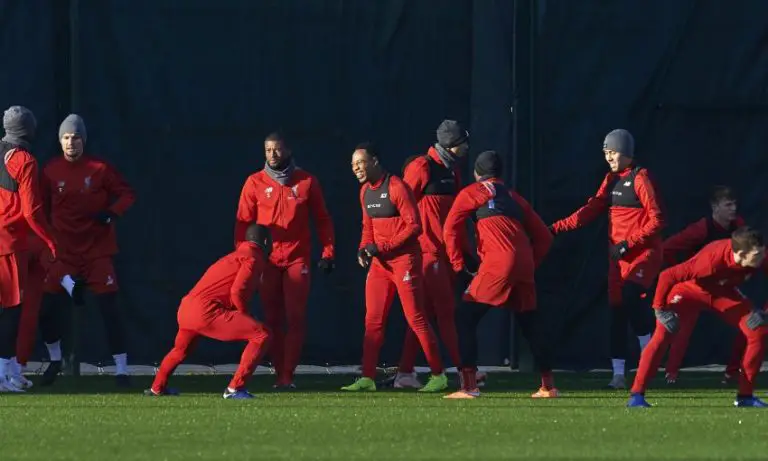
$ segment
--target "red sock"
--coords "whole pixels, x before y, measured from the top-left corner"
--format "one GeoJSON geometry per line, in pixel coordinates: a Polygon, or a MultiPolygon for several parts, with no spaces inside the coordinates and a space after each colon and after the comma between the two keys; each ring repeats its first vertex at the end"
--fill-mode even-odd
{"type": "Polygon", "coordinates": [[[462,389],[466,391],[473,391],[477,389],[476,374],[476,370],[473,368],[462,368],[461,372],[462,374],[462,381],[463,385],[462,389]]]}
{"type": "Polygon", "coordinates": [[[549,372],[542,372],[541,375],[541,386],[543,389],[550,390],[554,388],[554,381],[553,376],[551,371],[547,371],[549,372]]]}

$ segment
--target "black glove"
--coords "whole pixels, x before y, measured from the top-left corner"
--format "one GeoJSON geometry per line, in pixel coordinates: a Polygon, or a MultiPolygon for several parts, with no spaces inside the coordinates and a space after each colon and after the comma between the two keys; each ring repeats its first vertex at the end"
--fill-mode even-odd
{"type": "Polygon", "coordinates": [[[746,322],[746,326],[751,330],[755,330],[762,326],[766,324],[766,315],[764,312],[757,310],[753,310],[747,318],[746,322]]]}
{"type": "Polygon", "coordinates": [[[657,319],[664,327],[669,333],[676,333],[679,329],[680,326],[679,317],[677,313],[671,310],[665,309],[656,309],[655,314],[657,319]]]}
{"type": "Polygon", "coordinates": [[[622,241],[610,247],[610,256],[612,260],[617,261],[621,259],[629,250],[628,244],[626,241],[622,241]]]}
{"type": "Polygon", "coordinates": [[[479,266],[479,262],[474,255],[468,255],[464,254],[464,265],[465,269],[471,273],[477,273],[479,266]]]}
{"type": "Polygon", "coordinates": [[[365,248],[363,248],[358,250],[357,256],[359,262],[362,261],[363,266],[366,270],[370,265],[371,261],[372,258],[367,253],[365,248]]]}
{"type": "Polygon", "coordinates": [[[317,267],[326,274],[328,274],[332,272],[335,268],[335,264],[333,259],[327,258],[323,258],[318,262],[317,267]]]}
{"type": "Polygon", "coordinates": [[[369,245],[368,243],[364,249],[368,256],[371,258],[375,257],[379,255],[379,250],[376,244],[374,243],[370,243],[369,245]]]}
{"type": "Polygon", "coordinates": [[[74,280],[75,283],[72,292],[72,297],[73,303],[77,306],[85,306],[84,294],[87,284],[85,280],[79,277],[75,277],[74,280]]]}
{"type": "Polygon", "coordinates": [[[476,274],[468,270],[466,266],[456,274],[456,280],[458,285],[463,292],[470,284],[472,280],[476,274]]]}
{"type": "Polygon", "coordinates": [[[99,213],[94,216],[94,219],[103,224],[107,225],[112,223],[118,216],[114,213],[110,211],[106,210],[99,213]]]}

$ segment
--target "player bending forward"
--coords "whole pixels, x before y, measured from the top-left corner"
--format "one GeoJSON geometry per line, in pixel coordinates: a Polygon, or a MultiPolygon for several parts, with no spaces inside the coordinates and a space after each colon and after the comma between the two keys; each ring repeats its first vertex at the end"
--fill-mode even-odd
{"type": "Polygon", "coordinates": [[[462,254],[459,235],[467,218],[472,217],[476,224],[477,250],[480,260],[478,271],[464,293],[464,302],[457,311],[457,324],[461,357],[461,390],[444,398],[472,399],[480,395],[476,381],[477,361],[477,327],[482,318],[493,308],[508,308],[514,311],[523,334],[529,342],[534,359],[541,373],[541,388],[531,396],[537,398],[550,398],[559,396],[552,377],[549,355],[543,338],[536,331],[536,292],[534,272],[550,248],[553,237],[542,220],[525,199],[505,186],[501,179],[502,163],[496,152],[486,151],[479,155],[474,166],[476,183],[465,188],[459,193],[447,217],[444,227],[444,239],[449,260],[458,279],[467,279],[471,276],[462,254]]]}
{"type": "Polygon", "coordinates": [[[223,395],[224,399],[247,399],[255,397],[246,390],[246,385],[264,354],[270,336],[265,327],[248,313],[248,304],[256,290],[267,258],[271,249],[271,239],[268,229],[260,225],[252,224],[246,229],[245,240],[238,244],[236,250],[220,259],[210,267],[191,291],[183,298],[177,314],[179,330],[176,336],[174,347],[164,358],[152,385],[144,394],[149,396],[178,395],[178,390],[167,388],[168,378],[179,364],[185,359],[201,335],[222,341],[247,341],[239,366],[223,395]]]}
{"type": "Polygon", "coordinates": [[[647,384],[655,375],[666,350],[678,331],[695,321],[700,310],[712,309],[727,323],[739,329],[739,333],[744,339],[746,347],[742,360],[738,389],[735,405],[741,407],[764,407],[768,405],[753,395],[754,383],[763,360],[767,330],[765,312],[755,309],[751,302],[739,291],[738,286],[759,269],[768,274],[768,264],[765,259],[765,246],[762,234],[745,225],[733,233],[731,239],[719,240],[709,244],[688,261],[665,270],[661,273],[653,302],[657,320],[653,336],[641,355],[638,371],[627,407],[650,407],[644,396],[647,384]]]}

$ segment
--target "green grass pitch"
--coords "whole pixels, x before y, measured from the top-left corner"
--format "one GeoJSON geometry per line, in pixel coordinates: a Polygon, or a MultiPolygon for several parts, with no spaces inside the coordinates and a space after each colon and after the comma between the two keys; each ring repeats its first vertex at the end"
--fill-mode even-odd
{"type": "Polygon", "coordinates": [[[768,460],[768,412],[762,409],[733,408],[734,389],[719,385],[720,374],[683,372],[679,386],[672,391],[658,378],[646,396],[656,408],[626,410],[627,391],[602,390],[609,377],[605,374],[560,374],[556,375],[563,397],[551,400],[531,400],[537,381],[534,375],[513,373],[493,374],[482,398],[472,401],[451,401],[410,391],[381,390],[377,393],[343,394],[336,389],[352,381],[353,376],[298,375],[298,391],[282,393],[271,392],[272,377],[256,376],[249,389],[259,397],[250,401],[231,401],[220,398],[227,376],[176,376],[170,383],[184,392],[181,397],[149,398],[139,393],[150,384],[150,377],[134,377],[134,390],[116,390],[111,377],[61,378],[52,389],[33,388],[27,395],[0,394],[0,460],[191,460],[212,459],[319,460],[488,460],[521,459],[756,460],[768,460]]]}

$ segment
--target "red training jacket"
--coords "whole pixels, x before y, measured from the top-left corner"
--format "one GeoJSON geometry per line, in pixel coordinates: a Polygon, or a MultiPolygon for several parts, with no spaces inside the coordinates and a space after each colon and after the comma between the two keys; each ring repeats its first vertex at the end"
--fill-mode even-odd
{"type": "Polygon", "coordinates": [[[685,282],[693,282],[714,298],[731,295],[736,288],[750,278],[752,274],[760,270],[768,275],[768,258],[763,264],[761,268],[742,267],[734,261],[734,257],[730,238],[713,242],[707,245],[694,256],[683,263],[676,265],[661,272],[653,302],[653,308],[658,309],[666,307],[668,297],[675,285],[685,282]]]}
{"type": "Polygon", "coordinates": [[[82,256],[86,258],[96,258],[115,255],[118,251],[115,223],[104,224],[94,219],[98,213],[109,211],[120,217],[134,204],[136,197],[133,189],[112,166],[103,160],[84,155],[74,162],[70,162],[62,156],[50,160],[44,168],[42,187],[60,249],[61,254],[82,256]]]}
{"type": "MultiPolygon", "coordinates": [[[[521,270],[532,276],[534,269],[540,265],[551,246],[553,238],[545,223],[525,199],[514,191],[508,190],[509,194],[522,211],[522,221],[505,216],[494,216],[479,220],[476,225],[477,243],[477,250],[482,265],[487,266],[498,260],[503,267],[507,267],[510,254],[514,254],[516,259],[522,255],[521,261],[532,259],[533,267],[521,266],[521,270]]],[[[466,219],[481,207],[496,197],[497,191],[495,184],[504,185],[500,179],[494,178],[467,186],[458,195],[449,213],[444,226],[444,236],[447,252],[454,271],[459,272],[465,264],[460,245],[460,233],[466,219]]]]}
{"type": "Polygon", "coordinates": [[[250,300],[258,288],[264,264],[263,252],[257,244],[245,241],[237,246],[236,250],[221,258],[212,265],[208,269],[187,296],[207,303],[212,302],[247,313],[250,300]]]}
{"type": "Polygon", "coordinates": [[[18,192],[13,192],[0,188],[0,255],[5,255],[27,250],[27,237],[30,229],[41,238],[55,256],[56,252],[53,233],[44,214],[43,201],[38,181],[38,164],[34,157],[27,151],[22,148],[16,148],[7,152],[4,159],[8,173],[18,184],[18,192]]]}
{"type": "MultiPolygon", "coordinates": [[[[405,170],[403,180],[410,188],[416,201],[422,225],[422,232],[419,236],[419,243],[424,254],[440,255],[445,253],[445,247],[443,239],[443,225],[456,195],[461,189],[461,177],[458,167],[453,167],[450,172],[454,182],[454,193],[450,195],[439,195],[425,194],[425,188],[430,184],[430,159],[438,164],[435,168],[448,169],[443,165],[435,147],[430,147],[426,156],[420,156],[409,163],[405,170]]],[[[465,229],[461,229],[462,248],[466,251],[469,247],[465,229]]]]}
{"type": "Polygon", "coordinates": [[[285,267],[299,260],[309,261],[311,252],[310,213],[314,221],[322,248],[322,258],[334,259],[334,230],[332,221],[326,207],[319,181],[312,174],[300,169],[296,169],[287,185],[283,186],[274,180],[263,170],[249,176],[242,189],[237,212],[235,230],[235,245],[244,241],[246,229],[253,222],[266,226],[271,230],[273,245],[270,261],[278,267],[285,267]]]}
{"type": "Polygon", "coordinates": [[[737,216],[728,229],[723,228],[720,224],[710,217],[703,218],[691,224],[678,233],[668,238],[663,242],[664,262],[668,265],[672,265],[677,264],[691,257],[705,245],[715,240],[729,238],[729,235],[738,228],[744,226],[745,222],[742,217],[737,216]]]}
{"type": "Polygon", "coordinates": [[[376,243],[381,257],[387,258],[407,253],[415,253],[419,252],[418,238],[422,228],[417,206],[411,191],[399,177],[385,173],[375,184],[367,183],[362,186],[360,192],[360,200],[363,214],[362,225],[362,235],[359,250],[371,243],[376,243]],[[364,196],[367,190],[377,190],[389,176],[389,198],[400,216],[374,219],[367,214],[364,196]]]}

